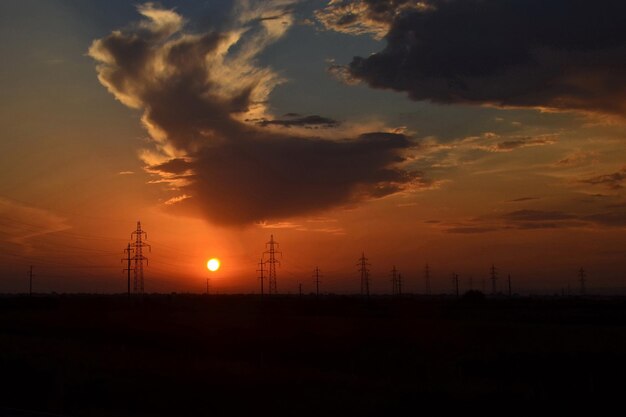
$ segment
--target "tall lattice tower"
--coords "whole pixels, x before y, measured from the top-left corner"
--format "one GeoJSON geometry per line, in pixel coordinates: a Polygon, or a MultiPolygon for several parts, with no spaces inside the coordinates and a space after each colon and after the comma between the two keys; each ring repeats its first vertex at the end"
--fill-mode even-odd
{"type": "Polygon", "coordinates": [[[134,254],[133,258],[134,264],[134,272],[133,291],[137,294],[144,294],[144,285],[143,262],[145,261],[148,266],[148,258],[143,255],[143,249],[147,247],[150,252],[151,248],[150,245],[146,243],[143,239],[147,239],[147,233],[142,230],[140,221],[137,221],[137,229],[131,233],[131,244],[134,254]]]}
{"type": "Polygon", "coordinates": [[[356,265],[359,267],[359,271],[361,276],[361,295],[366,295],[368,298],[370,294],[369,281],[369,266],[372,265],[368,263],[368,259],[365,256],[363,251],[361,258],[359,258],[359,263],[356,265]]]}
{"type": "Polygon", "coordinates": [[[425,290],[427,295],[431,295],[431,291],[430,272],[430,268],[428,263],[426,263],[424,270],[424,271],[425,290]]]}
{"type": "Polygon", "coordinates": [[[579,272],[580,293],[582,296],[586,295],[586,274],[585,269],[581,267],[578,272],[579,272]]]}
{"type": "Polygon", "coordinates": [[[269,248],[263,253],[268,255],[268,260],[264,263],[268,263],[268,279],[269,283],[268,287],[268,292],[270,295],[277,294],[277,282],[276,265],[280,265],[280,261],[275,258],[277,254],[283,254],[277,250],[279,247],[279,243],[275,241],[272,234],[270,237],[270,241],[266,243],[266,248],[269,248]]]}
{"type": "Polygon", "coordinates": [[[400,291],[399,275],[396,266],[394,265],[391,271],[392,291],[392,295],[399,295],[400,291]]]}
{"type": "Polygon", "coordinates": [[[490,277],[492,284],[492,293],[494,296],[497,292],[497,288],[496,284],[497,278],[497,271],[494,264],[492,264],[492,266],[490,270],[490,277]]]}

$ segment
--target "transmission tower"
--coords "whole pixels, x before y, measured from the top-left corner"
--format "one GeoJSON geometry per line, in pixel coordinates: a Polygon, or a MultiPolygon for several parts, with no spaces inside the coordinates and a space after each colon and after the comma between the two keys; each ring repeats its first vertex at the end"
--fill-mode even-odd
{"type": "Polygon", "coordinates": [[[511,279],[511,275],[509,272],[508,277],[508,292],[509,298],[512,297],[512,290],[511,279]]]}
{"type": "Polygon", "coordinates": [[[425,266],[424,270],[425,290],[427,295],[431,295],[431,291],[430,274],[430,269],[428,263],[425,266]]]}
{"type": "Polygon", "coordinates": [[[398,272],[396,266],[394,265],[391,271],[392,291],[392,295],[399,295],[399,291],[398,272]]]}
{"type": "Polygon", "coordinates": [[[455,289],[456,297],[459,298],[459,275],[453,272],[452,275],[452,279],[455,286],[455,289]]]}
{"type": "Polygon", "coordinates": [[[264,286],[265,274],[264,276],[265,270],[264,263],[262,257],[258,265],[259,267],[256,272],[259,273],[258,280],[259,278],[260,282],[261,295],[263,298],[264,292],[264,286]]]}
{"type": "Polygon", "coordinates": [[[581,295],[585,295],[586,293],[586,274],[585,270],[581,267],[579,270],[580,293],[581,295]]]}
{"type": "Polygon", "coordinates": [[[32,288],[33,270],[33,266],[31,265],[29,269],[28,275],[29,277],[29,296],[32,296],[32,288]]]}
{"type": "Polygon", "coordinates": [[[270,237],[270,241],[266,243],[266,248],[269,248],[263,254],[268,254],[269,258],[266,262],[269,266],[269,277],[269,289],[268,293],[271,295],[273,294],[277,294],[276,271],[276,264],[280,265],[280,261],[276,260],[276,254],[283,254],[277,250],[279,247],[279,243],[275,241],[274,242],[273,233],[270,237]]]}
{"type": "Polygon", "coordinates": [[[492,266],[490,270],[490,278],[492,282],[492,294],[495,295],[497,290],[496,291],[497,272],[495,267],[496,266],[492,264],[492,266]]]}
{"type": "Polygon", "coordinates": [[[127,261],[127,267],[122,271],[127,273],[127,293],[130,298],[131,292],[131,270],[133,270],[133,268],[131,268],[131,260],[134,258],[131,258],[131,253],[134,251],[132,250],[130,242],[125,250],[124,248],[124,252],[126,255],[126,257],[121,259],[121,262],[127,261]]]}
{"type": "Polygon", "coordinates": [[[148,259],[143,254],[143,249],[147,247],[150,252],[152,247],[142,239],[147,239],[147,233],[141,229],[141,225],[140,221],[137,221],[137,229],[131,233],[131,241],[133,241],[131,245],[134,252],[133,261],[134,259],[134,283],[133,287],[134,293],[143,295],[144,291],[144,287],[143,262],[146,261],[146,265],[148,265],[148,259]]]}
{"type": "Polygon", "coordinates": [[[402,276],[399,272],[397,280],[398,297],[402,295],[402,276]]]}
{"type": "Polygon", "coordinates": [[[319,297],[319,287],[321,275],[320,274],[321,271],[320,271],[319,267],[315,267],[313,274],[314,281],[316,285],[316,296],[319,297]]]}
{"type": "Polygon", "coordinates": [[[369,282],[369,266],[372,266],[368,262],[368,258],[366,258],[363,252],[358,264],[359,270],[361,278],[361,295],[365,295],[369,298],[370,293],[369,282]]]}

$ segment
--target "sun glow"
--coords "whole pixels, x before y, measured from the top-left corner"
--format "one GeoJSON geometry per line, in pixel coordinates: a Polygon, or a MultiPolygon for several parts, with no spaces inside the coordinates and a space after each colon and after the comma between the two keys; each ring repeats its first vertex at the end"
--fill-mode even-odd
{"type": "Polygon", "coordinates": [[[207,263],[207,267],[210,271],[214,272],[218,270],[219,269],[221,264],[220,260],[216,258],[211,258],[207,263]]]}

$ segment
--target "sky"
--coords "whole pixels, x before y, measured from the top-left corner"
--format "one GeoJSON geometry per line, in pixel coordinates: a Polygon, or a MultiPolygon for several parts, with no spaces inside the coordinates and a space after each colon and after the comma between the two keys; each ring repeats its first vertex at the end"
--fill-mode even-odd
{"type": "Polygon", "coordinates": [[[504,292],[507,274],[519,294],[548,294],[579,290],[578,270],[586,269],[588,291],[600,294],[626,294],[626,200],[624,190],[626,183],[626,30],[620,17],[626,12],[624,2],[609,0],[355,0],[351,1],[269,0],[131,2],[127,1],[25,0],[0,2],[0,293],[27,292],[29,265],[33,265],[34,292],[125,292],[123,252],[139,220],[151,246],[145,271],[146,292],[203,292],[209,277],[213,293],[259,293],[258,266],[271,234],[281,245],[276,287],[280,293],[313,292],[313,269],[321,268],[321,292],[356,293],[361,289],[356,263],[363,252],[371,264],[372,292],[391,293],[391,268],[401,271],[406,292],[425,292],[424,267],[429,264],[433,293],[452,292],[452,273],[459,274],[461,290],[491,288],[488,275],[493,264],[498,271],[498,289],[504,292]],[[215,256],[223,262],[218,272],[208,272],[205,262],[215,256]]]}

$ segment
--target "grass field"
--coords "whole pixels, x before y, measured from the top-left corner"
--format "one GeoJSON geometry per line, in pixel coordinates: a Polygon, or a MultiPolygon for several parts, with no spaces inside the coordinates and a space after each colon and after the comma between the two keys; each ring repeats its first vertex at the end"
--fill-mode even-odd
{"type": "Polygon", "coordinates": [[[0,406],[72,416],[159,416],[264,415],[315,416],[335,415],[388,416],[417,414],[429,403],[445,409],[456,405],[584,398],[598,400],[621,394],[626,367],[626,299],[454,299],[439,297],[373,297],[367,300],[356,297],[294,297],[150,295],[141,300],[117,296],[0,297],[0,367],[3,386],[0,392],[0,406]]]}

